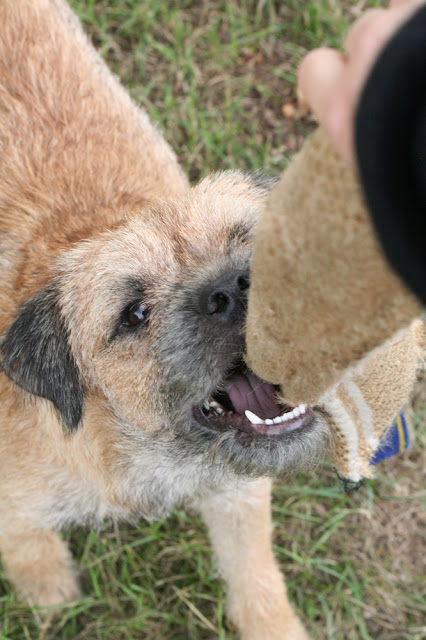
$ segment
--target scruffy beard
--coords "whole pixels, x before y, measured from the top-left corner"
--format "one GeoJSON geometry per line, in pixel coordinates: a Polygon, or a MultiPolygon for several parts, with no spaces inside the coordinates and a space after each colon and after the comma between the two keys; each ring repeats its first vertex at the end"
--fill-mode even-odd
{"type": "Polygon", "coordinates": [[[155,434],[148,434],[133,425],[119,419],[121,436],[120,453],[122,458],[124,499],[133,505],[132,513],[136,518],[143,517],[149,520],[165,517],[173,508],[207,489],[214,489],[229,481],[234,482],[240,478],[273,477],[288,476],[303,470],[312,471],[324,460],[329,443],[329,431],[325,417],[317,410],[313,411],[313,418],[308,425],[280,435],[248,434],[232,426],[224,427],[222,431],[204,426],[194,418],[193,408],[182,413],[180,420],[165,423],[164,428],[155,434]]]}
{"type": "Polygon", "coordinates": [[[276,477],[296,473],[303,470],[311,470],[319,465],[325,458],[330,444],[330,434],[325,417],[319,411],[314,411],[312,420],[305,426],[295,430],[275,435],[247,433],[231,426],[220,431],[215,431],[200,425],[194,418],[183,426],[179,440],[182,447],[181,453],[185,450],[188,455],[198,456],[203,451],[207,454],[203,464],[222,467],[238,474],[252,477],[265,476],[276,477]]]}
{"type": "MultiPolygon", "coordinates": [[[[207,386],[200,385],[196,392],[197,398],[191,397],[190,386],[186,387],[185,398],[175,398],[169,404],[169,416],[173,434],[168,445],[174,449],[173,455],[183,462],[183,458],[202,459],[203,473],[208,467],[214,474],[214,467],[221,467],[223,472],[229,470],[240,475],[277,477],[318,466],[326,457],[330,442],[330,433],[326,417],[318,408],[302,405],[293,408],[281,400],[282,395],[277,387],[262,380],[247,368],[242,358],[234,358],[234,364],[225,368],[223,374],[217,373],[207,386]]],[[[171,397],[171,393],[166,392],[166,396],[171,397]]]]}

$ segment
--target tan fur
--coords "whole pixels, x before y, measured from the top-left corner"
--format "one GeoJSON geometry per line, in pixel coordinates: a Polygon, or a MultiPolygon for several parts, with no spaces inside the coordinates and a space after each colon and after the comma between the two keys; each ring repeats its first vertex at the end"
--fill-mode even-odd
{"type": "Polygon", "coordinates": [[[271,529],[270,502],[271,482],[267,479],[251,481],[250,489],[243,481],[236,490],[219,493],[213,492],[204,498],[201,510],[204,519],[208,526],[212,543],[222,569],[222,573],[230,587],[228,602],[230,615],[241,630],[243,637],[252,640],[263,638],[270,640],[279,640],[283,638],[290,640],[308,640],[308,636],[286,600],[286,589],[274,559],[270,545],[271,529]],[[229,544],[223,544],[224,536],[229,544]]]}
{"type": "Polygon", "coordinates": [[[81,594],[71,554],[56,532],[50,531],[32,531],[28,534],[22,533],[6,539],[0,539],[0,546],[5,571],[10,577],[19,597],[33,606],[41,603],[46,606],[57,605],[69,600],[77,599],[81,594]],[[33,588],[36,583],[37,591],[33,588]]]}
{"type": "MultiPolygon", "coordinates": [[[[185,306],[180,299],[232,266],[248,265],[252,242],[244,240],[230,244],[230,230],[243,221],[252,231],[265,198],[265,191],[239,173],[206,180],[191,190],[169,146],[106,68],[84,36],[75,17],[63,0],[3,0],[0,4],[0,331],[5,342],[26,304],[42,299],[41,314],[51,314],[46,292],[55,292],[55,327],[66,327],[60,346],[71,350],[74,358],[65,373],[79,369],[84,393],[84,414],[80,425],[68,433],[50,401],[30,397],[2,373],[0,377],[0,546],[5,570],[20,597],[35,605],[59,604],[80,594],[70,554],[55,532],[70,523],[95,523],[106,517],[130,520],[161,517],[177,503],[194,500],[206,520],[229,592],[230,612],[244,640],[306,640],[306,633],[290,608],[282,579],[272,556],[270,538],[270,482],[265,480],[249,480],[220,459],[222,442],[204,445],[199,433],[193,446],[190,432],[185,450],[176,439],[177,424],[185,436],[181,415],[175,415],[175,397],[186,397],[178,378],[165,394],[160,383],[174,377],[173,340],[183,339],[185,324],[175,328],[185,306]],[[149,327],[138,340],[111,337],[125,299],[127,282],[144,282],[144,294],[153,305],[149,327]]],[[[199,367],[206,378],[210,372],[204,361],[195,359],[188,369],[199,367]]],[[[10,378],[22,355],[19,350],[8,365],[10,378]]],[[[33,347],[33,337],[21,342],[23,350],[33,347]]],[[[51,330],[45,353],[58,336],[51,330]]],[[[201,383],[194,401],[199,404],[203,397],[201,383]]],[[[266,475],[254,466],[252,475],[266,475]]],[[[214,349],[202,357],[217,357],[214,349]]]]}

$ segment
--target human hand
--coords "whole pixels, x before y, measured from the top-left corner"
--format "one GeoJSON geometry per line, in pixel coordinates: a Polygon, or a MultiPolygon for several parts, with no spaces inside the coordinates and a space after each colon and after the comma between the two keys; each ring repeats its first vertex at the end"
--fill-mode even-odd
{"type": "Polygon", "coordinates": [[[309,104],[338,152],[349,165],[355,165],[354,133],[354,120],[356,108],[365,82],[380,52],[388,41],[401,25],[408,20],[418,7],[425,4],[425,0],[392,0],[388,9],[370,9],[349,28],[344,43],[345,54],[330,48],[316,49],[308,53],[303,60],[298,71],[298,88],[301,99],[309,104]]]}

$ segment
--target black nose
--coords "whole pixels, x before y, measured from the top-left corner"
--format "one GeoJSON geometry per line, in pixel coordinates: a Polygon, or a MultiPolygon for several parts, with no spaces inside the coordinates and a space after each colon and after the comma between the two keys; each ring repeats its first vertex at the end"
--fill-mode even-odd
{"type": "Polygon", "coordinates": [[[247,296],[250,283],[248,271],[235,270],[224,274],[211,285],[203,291],[200,297],[200,308],[203,314],[209,316],[214,320],[225,323],[233,321],[241,320],[245,317],[247,306],[247,296]]]}

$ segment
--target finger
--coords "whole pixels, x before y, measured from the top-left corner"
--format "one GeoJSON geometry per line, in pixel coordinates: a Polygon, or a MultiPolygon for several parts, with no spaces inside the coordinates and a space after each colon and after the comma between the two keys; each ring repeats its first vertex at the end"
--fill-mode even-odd
{"type": "Polygon", "coordinates": [[[310,106],[336,148],[348,164],[354,165],[352,120],[353,110],[351,102],[351,94],[347,89],[345,80],[346,64],[344,56],[340,53],[331,49],[319,49],[311,52],[305,57],[300,66],[298,72],[299,92],[310,106]]]}
{"type": "Polygon", "coordinates": [[[330,97],[335,92],[345,67],[345,62],[342,54],[332,49],[323,48],[314,50],[307,54],[298,69],[298,92],[311,107],[318,119],[322,120],[327,111],[330,97]]]}
{"type": "Polygon", "coordinates": [[[377,51],[377,42],[378,32],[382,31],[381,23],[387,19],[388,11],[384,9],[375,8],[367,10],[358,20],[356,20],[348,30],[344,40],[344,49],[349,56],[354,56],[361,50],[377,51]]]}
{"type": "Polygon", "coordinates": [[[396,31],[414,12],[417,7],[425,4],[425,0],[394,0],[395,5],[390,9],[370,9],[349,28],[344,43],[345,50],[349,56],[356,58],[362,55],[364,60],[370,60],[377,57],[379,52],[387,41],[393,36],[396,31]]]}
{"type": "Polygon", "coordinates": [[[425,4],[425,0],[391,0],[389,6],[391,8],[400,7],[415,8],[418,6],[422,6],[420,5],[425,4]]]}

